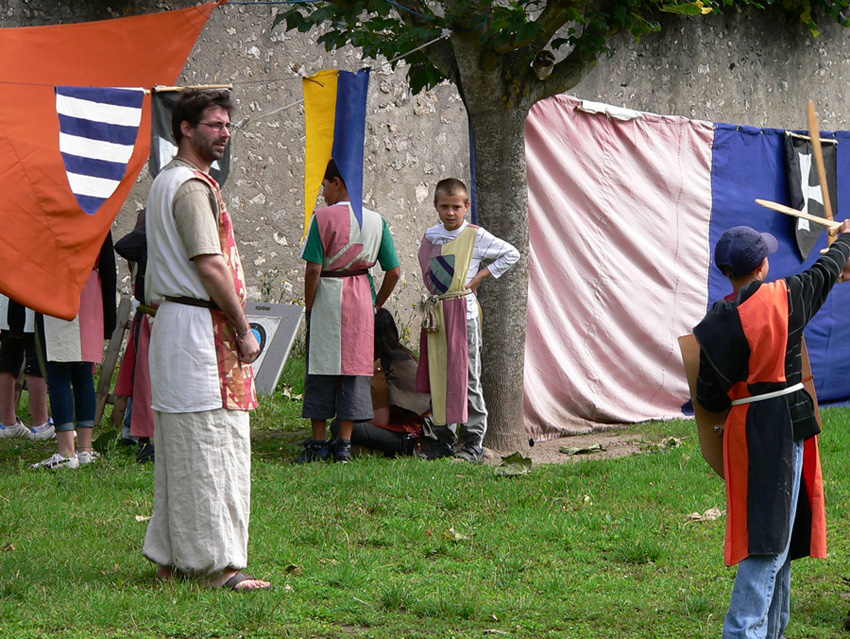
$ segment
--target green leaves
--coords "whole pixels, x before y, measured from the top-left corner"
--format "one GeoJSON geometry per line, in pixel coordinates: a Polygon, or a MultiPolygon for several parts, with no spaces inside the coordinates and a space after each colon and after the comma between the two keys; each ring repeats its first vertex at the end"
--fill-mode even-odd
{"type": "Polygon", "coordinates": [[[515,452],[502,458],[502,463],[495,470],[495,474],[499,476],[516,476],[530,473],[532,469],[532,460],[518,452],[515,452]]]}
{"type": "Polygon", "coordinates": [[[317,27],[323,31],[317,41],[330,51],[349,45],[360,48],[365,57],[375,58],[383,56],[392,61],[392,66],[396,67],[397,58],[403,59],[411,65],[407,75],[412,93],[431,88],[446,78],[422,51],[414,51],[418,47],[439,37],[447,20],[432,13],[407,13],[384,1],[367,0],[353,3],[335,2],[319,2],[294,5],[278,14],[273,21],[273,29],[283,24],[286,29],[307,32],[317,27]]]}
{"type": "Polygon", "coordinates": [[[416,94],[423,90],[429,90],[438,84],[446,78],[439,70],[430,63],[425,61],[412,64],[408,70],[408,81],[412,94],[416,94]]]}
{"type": "Polygon", "coordinates": [[[849,25],[848,12],[850,0],[670,0],[659,2],[651,0],[614,0],[604,3],[594,3],[583,0],[460,0],[426,3],[421,0],[354,0],[329,0],[290,5],[273,19],[273,26],[304,32],[317,28],[323,31],[318,41],[330,51],[349,44],[361,49],[366,57],[402,58],[409,64],[408,81],[413,94],[444,81],[453,63],[444,52],[439,59],[425,46],[447,29],[458,40],[474,34],[483,57],[499,60],[511,52],[525,53],[529,61],[542,48],[565,52],[575,49],[589,59],[607,51],[610,35],[626,30],[636,38],[662,29],[658,17],[663,13],[671,13],[696,19],[726,7],[745,5],[761,10],[780,10],[795,16],[816,36],[819,30],[812,14],[823,14],[845,26],[849,25]],[[554,34],[549,43],[536,41],[543,32],[554,34]]]}
{"type": "Polygon", "coordinates": [[[661,6],[661,11],[683,15],[704,15],[710,13],[713,9],[710,7],[706,7],[702,1],[698,0],[695,2],[691,2],[671,4],[666,4],[661,6]]]}
{"type": "Polygon", "coordinates": [[[543,27],[529,19],[529,6],[524,5],[535,3],[513,2],[506,6],[494,6],[490,15],[489,29],[480,36],[480,41],[483,45],[512,47],[531,42],[543,27]]]}

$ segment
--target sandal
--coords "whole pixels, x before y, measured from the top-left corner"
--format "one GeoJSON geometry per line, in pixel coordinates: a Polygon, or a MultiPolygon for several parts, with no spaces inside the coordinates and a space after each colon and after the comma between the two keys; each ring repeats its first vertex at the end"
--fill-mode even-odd
{"type": "Polygon", "coordinates": [[[247,588],[249,587],[240,588],[237,586],[244,581],[262,581],[242,571],[238,571],[235,575],[222,584],[222,587],[238,592],[258,590],[271,590],[272,586],[271,584],[254,588],[247,588]]]}

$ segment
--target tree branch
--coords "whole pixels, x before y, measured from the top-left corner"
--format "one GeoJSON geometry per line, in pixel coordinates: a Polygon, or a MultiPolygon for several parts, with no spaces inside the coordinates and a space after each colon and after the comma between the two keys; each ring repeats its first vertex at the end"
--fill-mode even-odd
{"type": "Polygon", "coordinates": [[[582,11],[589,4],[591,0],[548,0],[545,8],[533,23],[541,28],[536,35],[515,41],[510,44],[504,44],[494,48],[495,52],[499,55],[504,55],[517,50],[529,47],[535,54],[544,48],[549,41],[554,35],[567,21],[571,11],[582,11]]]}
{"type": "Polygon", "coordinates": [[[457,71],[454,53],[451,44],[446,39],[432,44],[421,51],[428,59],[439,71],[453,82],[457,84],[457,71]]]}
{"type": "MultiPolygon", "coordinates": [[[[590,72],[597,62],[601,51],[594,54],[587,54],[574,49],[566,58],[554,66],[553,71],[547,80],[541,81],[530,79],[530,96],[533,104],[538,101],[567,91],[574,87],[590,72]]],[[[530,78],[534,75],[529,71],[530,78]]]]}
{"type": "Polygon", "coordinates": [[[590,3],[590,0],[549,0],[541,15],[534,22],[542,28],[537,36],[529,45],[530,49],[536,54],[543,49],[557,32],[568,20],[571,11],[583,12],[590,3]]]}
{"type": "MultiPolygon", "coordinates": [[[[426,46],[421,52],[442,74],[457,85],[457,70],[453,50],[450,43],[444,39],[426,46]]],[[[396,9],[401,22],[409,27],[419,28],[432,26],[428,21],[410,12],[396,9]]],[[[422,15],[435,16],[434,12],[423,2],[419,0],[404,0],[405,6],[422,15]]],[[[427,39],[414,39],[415,48],[427,44],[427,39]]],[[[336,3],[342,0],[330,0],[336,3]]]]}

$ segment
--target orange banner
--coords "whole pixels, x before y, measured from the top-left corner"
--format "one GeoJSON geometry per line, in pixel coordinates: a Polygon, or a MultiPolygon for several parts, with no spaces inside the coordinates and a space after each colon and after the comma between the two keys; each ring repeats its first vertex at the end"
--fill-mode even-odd
{"type": "Polygon", "coordinates": [[[0,210],[0,292],[42,313],[70,320],[77,314],[82,290],[107,233],[130,192],[148,156],[150,141],[150,97],[145,97],[138,135],[126,172],[114,192],[92,216],[84,212],[72,191],[60,147],[60,127],[55,86],[144,87],[175,84],[188,56],[218,1],[183,10],[96,22],[52,26],[0,29],[0,59],[5,60],[0,75],[0,182],[3,192],[0,210]]]}

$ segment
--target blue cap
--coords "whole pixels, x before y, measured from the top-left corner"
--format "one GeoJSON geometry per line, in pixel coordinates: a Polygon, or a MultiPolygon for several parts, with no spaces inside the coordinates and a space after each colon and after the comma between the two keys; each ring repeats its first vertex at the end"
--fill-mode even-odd
{"type": "Polygon", "coordinates": [[[715,264],[722,271],[732,277],[740,277],[748,275],[758,268],[766,257],[778,250],[778,243],[775,237],[769,233],[761,233],[748,226],[736,226],[725,231],[715,247],[715,264]]]}

